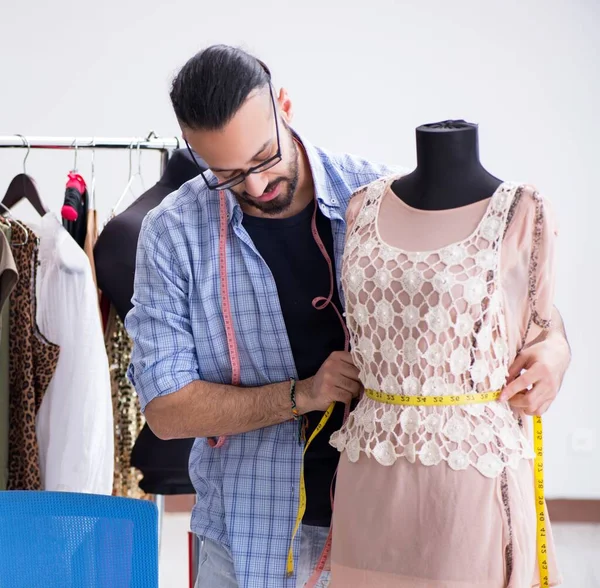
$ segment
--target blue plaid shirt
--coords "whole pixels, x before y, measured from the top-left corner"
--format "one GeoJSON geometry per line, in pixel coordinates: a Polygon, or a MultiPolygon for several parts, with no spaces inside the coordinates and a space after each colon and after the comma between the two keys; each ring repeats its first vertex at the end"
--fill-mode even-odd
{"type": "MultiPolygon", "coordinates": [[[[144,408],[154,398],[175,392],[195,380],[229,384],[232,376],[219,292],[219,194],[208,189],[200,176],[183,185],[146,216],[139,236],[133,305],[125,324],[134,344],[129,375],[144,408]]],[[[286,578],[286,559],[298,506],[302,450],[297,441],[297,424],[292,421],[227,438],[224,448],[210,449],[205,439],[196,439],[189,459],[190,475],[198,496],[190,524],[195,533],[225,544],[231,551],[240,588],[295,588],[295,578],[286,578]]],[[[259,386],[288,380],[297,375],[274,280],[266,264],[257,251],[242,224],[242,211],[233,194],[228,193],[227,203],[229,224],[227,246],[229,287],[233,320],[240,356],[242,387],[259,386]]],[[[338,290],[342,299],[340,272],[345,233],[345,213],[352,192],[382,176],[392,173],[392,169],[347,155],[333,155],[302,141],[309,159],[319,208],[332,224],[338,290]]],[[[298,540],[293,551],[298,554],[298,540]]]]}

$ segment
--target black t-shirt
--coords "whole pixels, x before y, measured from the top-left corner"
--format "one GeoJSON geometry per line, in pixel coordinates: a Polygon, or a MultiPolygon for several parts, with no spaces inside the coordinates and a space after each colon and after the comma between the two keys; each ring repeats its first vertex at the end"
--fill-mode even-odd
{"type": "MultiPolygon", "coordinates": [[[[277,287],[281,307],[299,379],[313,377],[332,352],[344,349],[344,331],[335,310],[329,305],[324,310],[316,310],[311,303],[317,297],[327,297],[330,289],[330,277],[328,265],[312,235],[311,222],[315,205],[314,201],[296,216],[284,219],[262,218],[244,215],[243,225],[272,273],[277,287]]],[[[307,497],[307,508],[303,521],[308,525],[329,526],[331,521],[330,489],[339,458],[338,451],[328,444],[331,434],[342,426],[344,407],[338,403],[327,425],[309,446],[305,458],[305,478],[307,497]]],[[[331,223],[317,207],[317,230],[334,265],[333,237],[331,223]]],[[[317,425],[323,412],[308,413],[307,439],[317,425]]],[[[334,278],[334,293],[332,301],[341,312],[341,306],[334,278]]]]}

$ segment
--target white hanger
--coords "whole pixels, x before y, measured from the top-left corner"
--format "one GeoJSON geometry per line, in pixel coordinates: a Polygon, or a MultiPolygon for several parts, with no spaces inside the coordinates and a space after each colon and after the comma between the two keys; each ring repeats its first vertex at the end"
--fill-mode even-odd
{"type": "Polygon", "coordinates": [[[133,171],[132,156],[134,143],[132,142],[129,148],[129,176],[127,184],[123,192],[112,209],[109,216],[109,220],[114,217],[120,204],[129,193],[134,197],[136,197],[132,189],[132,185],[138,177],[144,192],[145,190],[145,186],[141,166],[141,144],[142,140],[140,139],[137,143],[138,163],[137,170],[134,174],[133,171]]]}

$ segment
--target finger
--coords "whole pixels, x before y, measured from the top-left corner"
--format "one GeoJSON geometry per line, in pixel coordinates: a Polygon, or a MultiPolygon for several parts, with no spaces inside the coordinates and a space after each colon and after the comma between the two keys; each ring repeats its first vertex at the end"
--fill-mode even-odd
{"type": "Polygon", "coordinates": [[[512,407],[521,409],[529,416],[531,416],[537,412],[540,408],[548,399],[548,390],[544,387],[538,384],[533,387],[530,391],[520,393],[511,398],[509,402],[512,407]]]}
{"type": "Polygon", "coordinates": [[[511,397],[508,401],[511,407],[523,410],[525,409],[527,405],[526,392],[519,392],[511,397]]]}
{"type": "Polygon", "coordinates": [[[349,364],[350,366],[354,367],[354,364],[351,353],[343,351],[333,352],[332,357],[335,356],[335,359],[339,360],[345,364],[349,364]]]}
{"type": "Polygon", "coordinates": [[[517,356],[512,364],[509,369],[508,382],[512,382],[516,377],[520,375],[521,371],[526,368],[529,360],[528,354],[522,353],[517,356]]]}
{"type": "Polygon", "coordinates": [[[336,387],[346,391],[350,393],[353,397],[357,396],[360,391],[361,387],[361,383],[359,381],[340,375],[336,384],[336,387]]]}
{"type": "Polygon", "coordinates": [[[332,395],[332,399],[337,402],[341,402],[345,404],[349,404],[352,401],[353,395],[347,391],[340,388],[334,388],[332,395]]]}
{"type": "Polygon", "coordinates": [[[545,402],[535,414],[538,416],[541,416],[547,412],[552,403],[552,400],[548,400],[550,401],[545,402]]]}
{"type": "Polygon", "coordinates": [[[525,390],[539,381],[539,374],[535,364],[533,366],[514,380],[503,389],[500,399],[503,401],[508,400],[516,394],[525,390]]]}
{"type": "Polygon", "coordinates": [[[528,405],[525,409],[525,413],[529,416],[540,415],[542,409],[547,403],[548,405],[552,402],[552,398],[549,389],[541,384],[537,384],[531,391],[527,393],[527,403],[528,405]]]}
{"type": "Polygon", "coordinates": [[[354,366],[343,363],[339,367],[339,375],[343,376],[356,382],[360,382],[360,373],[359,369],[354,366]]]}

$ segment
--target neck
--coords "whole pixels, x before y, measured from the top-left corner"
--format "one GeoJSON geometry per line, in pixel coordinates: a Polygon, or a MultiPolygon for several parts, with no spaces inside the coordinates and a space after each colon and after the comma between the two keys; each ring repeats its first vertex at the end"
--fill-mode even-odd
{"type": "Polygon", "coordinates": [[[466,174],[483,169],[479,159],[479,152],[478,131],[476,125],[459,125],[455,123],[453,125],[441,126],[437,124],[420,126],[416,131],[417,165],[417,171],[432,180],[441,174],[446,181],[457,182],[466,174]]]}
{"type": "Polygon", "coordinates": [[[298,182],[294,198],[290,207],[294,211],[285,216],[292,216],[303,210],[315,198],[314,183],[308,157],[304,148],[300,141],[294,138],[294,143],[298,153],[298,182]]]}
{"type": "Polygon", "coordinates": [[[476,125],[462,121],[445,121],[445,122],[420,126],[416,131],[417,157],[417,168],[410,174],[393,185],[394,192],[413,207],[435,210],[459,207],[491,197],[500,182],[484,169],[479,159],[478,129],[476,125]]]}

